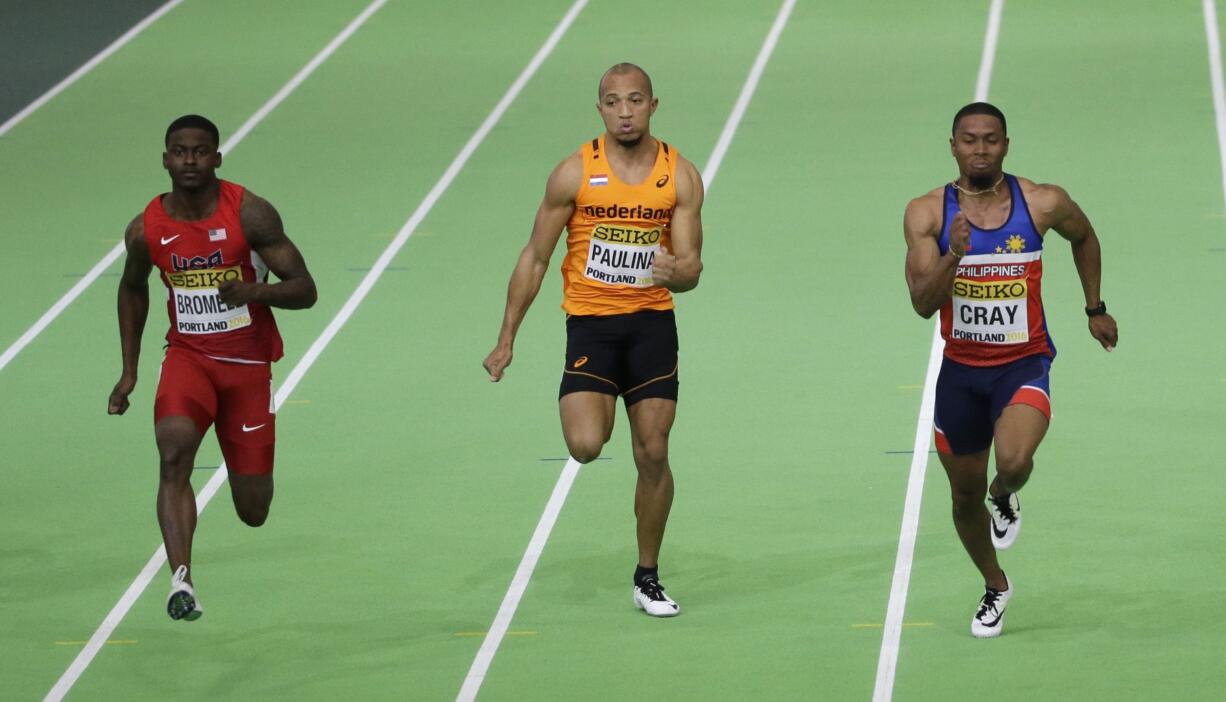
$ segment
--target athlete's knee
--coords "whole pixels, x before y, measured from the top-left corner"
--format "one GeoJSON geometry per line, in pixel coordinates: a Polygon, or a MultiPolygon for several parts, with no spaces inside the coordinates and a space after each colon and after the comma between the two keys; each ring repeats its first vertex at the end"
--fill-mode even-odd
{"type": "Polygon", "coordinates": [[[249,526],[254,527],[260,527],[266,522],[269,515],[269,505],[263,505],[261,506],[245,506],[241,507],[237,510],[240,520],[249,526]]]}
{"type": "Polygon", "coordinates": [[[955,518],[968,517],[983,508],[987,490],[986,480],[978,481],[968,481],[951,486],[952,505],[955,518]]]}
{"type": "Polygon", "coordinates": [[[567,443],[570,454],[576,461],[582,464],[590,463],[599,457],[603,447],[603,442],[596,437],[576,437],[567,439],[567,443]]]}
{"type": "Polygon", "coordinates": [[[996,454],[996,463],[997,475],[1001,482],[1005,483],[1005,487],[1010,487],[1015,489],[1025,482],[1033,468],[1033,452],[1006,448],[1002,450],[998,447],[996,454]]]}
{"type": "Polygon", "coordinates": [[[177,444],[164,444],[159,446],[159,452],[160,476],[163,481],[179,482],[189,479],[193,468],[194,454],[190,447],[177,444]]]}
{"type": "Polygon", "coordinates": [[[636,463],[641,469],[645,466],[667,467],[668,455],[668,448],[667,435],[642,438],[635,437],[633,443],[633,450],[636,463]]]}

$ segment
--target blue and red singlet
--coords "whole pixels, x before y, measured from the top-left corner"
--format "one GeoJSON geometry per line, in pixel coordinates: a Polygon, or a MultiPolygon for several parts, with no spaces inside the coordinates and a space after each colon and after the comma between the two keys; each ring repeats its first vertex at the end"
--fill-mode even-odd
{"type": "MultiPolygon", "coordinates": [[[[1031,219],[1026,201],[1016,177],[1006,174],[1005,178],[1011,193],[1011,211],[1004,224],[996,229],[982,229],[971,224],[970,242],[966,255],[959,261],[951,299],[940,310],[941,333],[945,341],[944,353],[947,358],[970,366],[997,366],[1039,353],[1053,359],[1056,351],[1048,333],[1041,297],[1043,239],[1031,219]]],[[[956,189],[950,184],[945,186],[942,230],[938,241],[941,254],[947,253],[950,225],[960,209],[956,189]]]]}
{"type": "MultiPolygon", "coordinates": [[[[1032,221],[1022,189],[1014,176],[1004,175],[1011,193],[1011,210],[1002,227],[984,230],[972,224],[967,254],[959,261],[950,301],[940,310],[941,332],[945,340],[944,357],[935,392],[934,431],[938,451],[945,454],[971,454],[989,449],[994,439],[994,426],[1007,406],[1020,404],[1032,406],[1051,420],[1049,369],[1056,352],[1047,330],[1041,297],[1043,239],[1032,221]]],[[[949,227],[960,210],[956,190],[952,185],[945,186],[942,228],[938,245],[943,256],[948,251],[949,227]]]]}

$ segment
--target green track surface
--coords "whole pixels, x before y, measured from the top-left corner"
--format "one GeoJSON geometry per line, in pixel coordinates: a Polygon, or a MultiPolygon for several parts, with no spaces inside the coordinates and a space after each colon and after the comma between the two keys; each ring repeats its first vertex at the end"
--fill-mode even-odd
{"type": "MultiPolygon", "coordinates": [[[[902,276],[904,204],[956,174],[946,143],[951,114],[974,95],[988,2],[799,2],[706,200],[703,285],[678,298],[682,388],[671,453],[677,491],[661,573],[684,613],[674,620],[652,620],[632,608],[634,470],[624,414],[601,460],[582,468],[481,690],[480,699],[871,699],[933,322],[913,315],[902,276]]],[[[630,59],[651,70],[660,104],[652,130],[703,169],[778,8],[776,2],[591,2],[280,411],[276,502],[268,525],[253,531],[234,518],[225,486],[201,516],[192,565],[206,616],[190,625],[165,618],[163,570],[68,695],[71,700],[453,700],[492,621],[564,463],[555,396],[564,342],[557,254],[501,384],[490,385],[479,365],[497,337],[508,275],[527,237],[550,168],[602,128],[594,109],[596,80],[608,65],[630,59]]],[[[1024,495],[1026,533],[1001,562],[1017,585],[1002,639],[978,642],[967,629],[981,585],[950,524],[948,486],[934,454],[928,472],[893,699],[1211,699],[1223,685],[1224,568],[1220,564],[1223,364],[1220,304],[1226,221],[1200,3],[1038,1],[1006,6],[990,96],[1010,116],[1010,172],[1065,186],[1093,220],[1104,245],[1103,295],[1121,326],[1121,346],[1108,355],[1087,334],[1072,256],[1053,233],[1045,259],[1047,319],[1060,352],[1052,373],[1055,418],[1024,495]]],[[[315,309],[277,314],[287,353],[273,373],[281,383],[566,12],[568,1],[420,3],[391,1],[233,151],[220,173],[276,203],[320,286],[315,309]]],[[[0,373],[0,699],[42,699],[95,629],[159,544],[151,412],[165,318],[154,286],[138,387],[127,417],[106,417],[105,399],[120,370],[114,307],[117,263],[0,373]]],[[[158,162],[164,125],[183,112],[207,113],[229,136],[366,5],[187,1],[0,140],[0,349],[8,346],[118,241],[125,225],[167,182],[158,162]]],[[[210,434],[198,455],[197,488],[210,478],[221,457],[210,434]]]]}

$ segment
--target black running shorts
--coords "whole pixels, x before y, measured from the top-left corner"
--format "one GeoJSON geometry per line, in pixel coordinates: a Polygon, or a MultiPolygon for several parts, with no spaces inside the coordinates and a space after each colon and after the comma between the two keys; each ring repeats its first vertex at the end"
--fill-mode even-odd
{"type": "Polygon", "coordinates": [[[582,391],[590,391],[623,397],[627,407],[645,398],[662,398],[676,401],[678,396],[678,339],[673,311],[648,310],[629,314],[601,316],[568,316],[566,356],[559,396],[582,391]]]}

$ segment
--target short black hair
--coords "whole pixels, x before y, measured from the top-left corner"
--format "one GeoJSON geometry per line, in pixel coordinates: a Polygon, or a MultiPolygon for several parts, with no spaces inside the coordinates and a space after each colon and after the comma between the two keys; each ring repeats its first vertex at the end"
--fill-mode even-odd
{"type": "Polygon", "coordinates": [[[173,133],[182,129],[187,129],[191,128],[204,130],[212,135],[215,148],[219,145],[219,131],[216,125],[208,119],[202,116],[194,114],[188,114],[180,117],[174,120],[168,127],[165,134],[165,145],[169,146],[170,138],[173,133]]]}
{"type": "Polygon", "coordinates": [[[602,76],[598,84],[598,99],[603,98],[603,80],[610,75],[638,72],[646,79],[648,95],[650,97],[654,97],[653,85],[650,77],[643,68],[633,63],[627,62],[621,62],[608,69],[602,76]]]}
{"type": "Polygon", "coordinates": [[[995,106],[986,102],[974,102],[963,107],[958,111],[954,117],[950,135],[956,135],[957,126],[961,119],[967,116],[974,115],[987,115],[995,117],[1000,121],[1003,134],[1007,137],[1007,123],[1004,114],[995,106]]]}

